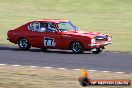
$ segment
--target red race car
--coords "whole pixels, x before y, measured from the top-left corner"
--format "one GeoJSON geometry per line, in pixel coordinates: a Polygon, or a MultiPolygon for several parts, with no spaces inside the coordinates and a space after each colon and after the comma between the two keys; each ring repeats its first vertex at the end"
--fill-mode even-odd
{"type": "Polygon", "coordinates": [[[104,48],[104,46],[105,46],[112,43],[111,41],[112,37],[106,34],[95,32],[86,32],[80,31],[78,27],[75,26],[72,22],[68,20],[52,19],[46,19],[42,20],[38,20],[29,22],[15,29],[11,30],[9,30],[7,34],[8,38],[7,39],[11,42],[18,45],[21,50],[29,50],[31,46],[34,47],[41,48],[42,50],[51,49],[57,49],[72,50],[73,52],[74,53],[79,54],[84,52],[85,51],[91,51],[95,54],[97,54],[101,52],[104,48]]]}

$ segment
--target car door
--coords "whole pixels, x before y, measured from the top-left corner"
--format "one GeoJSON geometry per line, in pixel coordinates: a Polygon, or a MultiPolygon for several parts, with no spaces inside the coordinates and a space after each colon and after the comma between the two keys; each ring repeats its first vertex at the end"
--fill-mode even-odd
{"type": "Polygon", "coordinates": [[[27,36],[28,38],[28,39],[33,47],[42,47],[43,46],[42,42],[43,43],[42,39],[42,35],[40,31],[40,22],[31,22],[28,26],[28,31],[29,31],[27,36]]]}
{"type": "MultiPolygon", "coordinates": [[[[57,30],[57,28],[56,28],[54,23],[48,23],[50,22],[46,23],[45,28],[46,30],[43,32],[41,32],[42,42],[43,40],[43,46],[47,48],[52,48],[61,49],[62,45],[61,47],[62,43],[61,35],[57,30]],[[54,29],[46,28],[46,26],[49,27],[47,26],[51,26],[51,24],[54,29]]],[[[41,24],[42,24],[42,23],[41,22],[41,24]]],[[[43,24],[44,24],[44,23],[43,22],[43,24]]]]}

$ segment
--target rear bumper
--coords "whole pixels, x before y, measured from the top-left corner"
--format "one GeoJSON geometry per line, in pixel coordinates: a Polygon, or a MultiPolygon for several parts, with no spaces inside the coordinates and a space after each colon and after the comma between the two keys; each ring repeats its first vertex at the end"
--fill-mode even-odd
{"type": "Polygon", "coordinates": [[[9,38],[6,39],[9,40],[9,38]]]}

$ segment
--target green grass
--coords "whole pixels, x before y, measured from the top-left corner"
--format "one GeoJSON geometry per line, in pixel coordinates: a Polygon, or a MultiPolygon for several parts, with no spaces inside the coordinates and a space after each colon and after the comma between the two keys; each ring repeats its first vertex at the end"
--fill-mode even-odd
{"type": "MultiPolygon", "coordinates": [[[[0,66],[0,88],[84,88],[82,87],[81,87],[78,81],[79,76],[81,76],[81,71],[67,70],[49,69],[45,69],[40,67],[34,68],[32,68],[24,66],[18,67],[4,66],[0,66]]],[[[117,74],[113,72],[108,73],[96,72],[89,72],[90,79],[127,79],[132,80],[132,74],[117,74]]],[[[132,86],[99,86],[90,86],[90,88],[132,88],[132,86]]]]}
{"type": "Polygon", "coordinates": [[[50,18],[69,19],[73,21],[73,23],[80,27],[80,29],[88,31],[96,31],[110,34],[113,38],[113,44],[108,46],[106,50],[113,51],[119,51],[132,52],[132,0],[40,0],[42,1],[34,0],[0,0],[0,44],[11,44],[6,39],[6,34],[8,30],[15,28],[27,22],[28,21],[39,19],[50,18]]]}

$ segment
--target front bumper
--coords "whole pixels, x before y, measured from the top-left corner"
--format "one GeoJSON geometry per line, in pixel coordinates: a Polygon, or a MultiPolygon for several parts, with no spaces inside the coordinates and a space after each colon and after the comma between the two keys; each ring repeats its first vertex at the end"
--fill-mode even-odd
{"type": "Polygon", "coordinates": [[[104,42],[100,43],[88,44],[89,47],[94,47],[105,46],[109,44],[112,44],[112,42],[104,42]]]}

